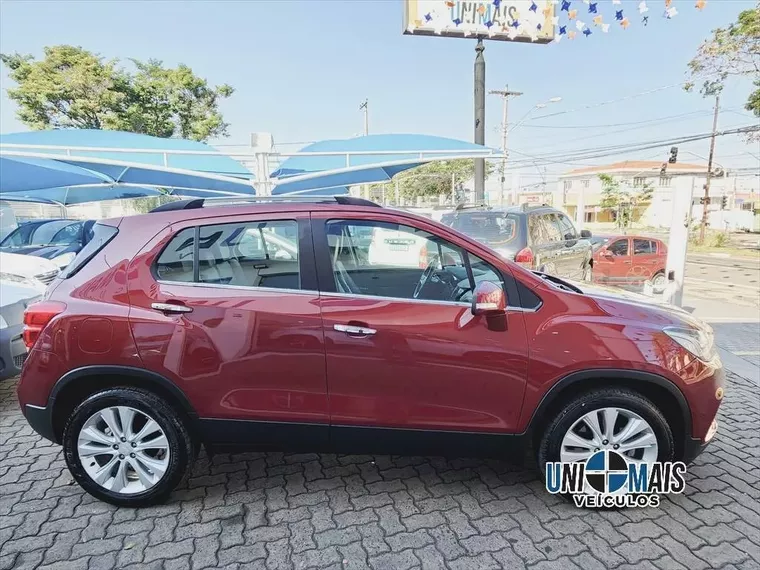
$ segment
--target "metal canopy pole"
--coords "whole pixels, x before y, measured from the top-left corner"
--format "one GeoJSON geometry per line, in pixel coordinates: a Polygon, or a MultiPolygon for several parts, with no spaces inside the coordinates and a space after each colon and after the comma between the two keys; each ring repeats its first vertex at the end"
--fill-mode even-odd
{"type": "MultiPolygon", "coordinates": [[[[485,47],[482,39],[479,38],[475,49],[476,55],[474,66],[474,142],[481,145],[485,145],[485,62],[483,54],[485,47]]],[[[476,158],[474,166],[474,199],[475,203],[483,203],[485,198],[485,161],[481,158],[476,158]]]]}

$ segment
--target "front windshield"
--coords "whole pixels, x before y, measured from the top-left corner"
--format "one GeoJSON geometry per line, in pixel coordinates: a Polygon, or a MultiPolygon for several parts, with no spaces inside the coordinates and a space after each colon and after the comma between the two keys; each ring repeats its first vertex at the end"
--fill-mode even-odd
{"type": "Polygon", "coordinates": [[[26,227],[20,226],[3,241],[2,246],[5,247],[17,248],[31,246],[60,245],[68,245],[78,243],[80,239],[82,228],[82,222],[73,222],[69,220],[57,220],[26,227]]]}

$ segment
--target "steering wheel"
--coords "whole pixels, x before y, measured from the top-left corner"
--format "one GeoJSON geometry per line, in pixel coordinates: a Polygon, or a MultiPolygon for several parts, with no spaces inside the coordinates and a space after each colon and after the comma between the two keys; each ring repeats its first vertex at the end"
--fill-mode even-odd
{"type": "Polygon", "coordinates": [[[431,260],[423,272],[416,286],[413,294],[413,298],[417,299],[422,291],[425,285],[434,272],[439,260],[439,255],[436,254],[431,260]]]}

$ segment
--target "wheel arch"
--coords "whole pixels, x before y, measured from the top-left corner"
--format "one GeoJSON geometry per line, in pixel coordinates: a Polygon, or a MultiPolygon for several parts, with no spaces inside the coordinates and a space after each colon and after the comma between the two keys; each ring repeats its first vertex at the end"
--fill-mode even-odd
{"type": "Polygon", "coordinates": [[[144,369],[122,366],[95,365],[78,368],[68,372],[58,380],[51,391],[48,405],[52,430],[56,442],[60,443],[63,430],[67,417],[80,402],[100,390],[120,386],[127,386],[145,389],[161,397],[176,410],[187,418],[190,432],[196,434],[197,414],[185,393],[175,384],[161,375],[144,369]]]}
{"type": "Polygon", "coordinates": [[[660,410],[672,426],[677,456],[682,455],[691,436],[692,419],[687,400],[680,388],[665,377],[649,372],[621,369],[592,369],[572,373],[565,376],[547,391],[531,417],[528,427],[531,443],[536,447],[554,413],[560,409],[563,403],[580,394],[588,392],[600,386],[600,381],[604,381],[605,386],[624,387],[636,392],[651,400],[660,410]]]}

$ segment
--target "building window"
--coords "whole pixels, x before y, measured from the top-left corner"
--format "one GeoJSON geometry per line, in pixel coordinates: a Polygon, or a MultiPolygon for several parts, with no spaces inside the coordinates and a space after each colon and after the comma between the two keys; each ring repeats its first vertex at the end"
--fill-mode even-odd
{"type": "Polygon", "coordinates": [[[583,189],[584,188],[589,188],[590,180],[588,179],[584,179],[581,181],[583,189]]]}
{"type": "Polygon", "coordinates": [[[661,176],[659,180],[659,187],[670,187],[671,185],[671,181],[672,177],[670,176],[661,176]]]}
{"type": "Polygon", "coordinates": [[[646,181],[645,177],[634,177],[633,182],[634,187],[642,187],[644,186],[646,181]]]}
{"type": "Polygon", "coordinates": [[[570,190],[572,187],[572,180],[566,180],[563,182],[563,186],[564,190],[570,190]]]}

